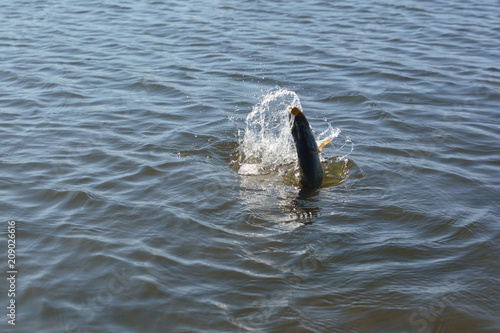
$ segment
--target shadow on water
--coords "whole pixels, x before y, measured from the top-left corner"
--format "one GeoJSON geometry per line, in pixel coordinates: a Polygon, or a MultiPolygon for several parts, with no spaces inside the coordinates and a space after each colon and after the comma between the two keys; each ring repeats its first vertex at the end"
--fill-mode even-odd
{"type": "Polygon", "coordinates": [[[294,164],[284,165],[277,170],[269,171],[264,174],[250,175],[240,175],[240,200],[250,214],[260,221],[270,221],[275,222],[309,224],[314,222],[315,218],[325,213],[321,211],[331,205],[323,203],[326,197],[322,194],[330,188],[340,186],[350,177],[357,178],[357,174],[361,174],[353,161],[348,159],[332,158],[323,162],[325,177],[321,188],[315,189],[304,188],[300,186],[300,177],[298,166],[294,164]],[[355,175],[350,175],[352,171],[355,175]]]}
{"type": "Polygon", "coordinates": [[[300,188],[297,193],[295,197],[291,197],[279,206],[283,213],[292,218],[292,221],[297,220],[305,224],[309,224],[313,223],[313,218],[319,215],[320,211],[318,195],[322,189],[316,189],[300,188]]]}

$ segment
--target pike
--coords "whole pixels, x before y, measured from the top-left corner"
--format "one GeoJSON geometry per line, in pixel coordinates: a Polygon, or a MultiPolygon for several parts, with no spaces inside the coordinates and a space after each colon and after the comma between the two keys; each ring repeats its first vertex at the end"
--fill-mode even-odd
{"type": "Polygon", "coordinates": [[[323,180],[324,174],[319,155],[320,150],[328,143],[332,140],[328,138],[318,145],[315,140],[312,130],[305,116],[301,110],[296,107],[290,109],[291,117],[293,116],[293,122],[291,130],[297,152],[301,176],[300,182],[304,188],[308,188],[312,189],[320,187],[323,180]]]}

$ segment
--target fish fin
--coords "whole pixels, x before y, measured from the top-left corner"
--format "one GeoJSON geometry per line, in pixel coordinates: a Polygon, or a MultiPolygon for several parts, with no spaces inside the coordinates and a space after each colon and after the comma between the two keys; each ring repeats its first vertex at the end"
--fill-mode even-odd
{"type": "Polygon", "coordinates": [[[330,142],[333,140],[328,138],[324,140],[318,145],[318,151],[321,151],[322,148],[330,142]]]}

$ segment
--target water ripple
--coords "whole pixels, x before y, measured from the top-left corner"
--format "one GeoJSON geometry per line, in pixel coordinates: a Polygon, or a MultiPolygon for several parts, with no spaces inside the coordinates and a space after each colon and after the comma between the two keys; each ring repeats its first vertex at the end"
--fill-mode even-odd
{"type": "Polygon", "coordinates": [[[17,324],[30,332],[143,331],[159,331],[380,332],[498,332],[498,261],[499,129],[497,118],[500,91],[498,6],[494,3],[439,1],[364,1],[341,3],[313,0],[295,2],[229,1],[224,2],[96,1],[84,2],[6,2],[1,10],[0,61],[0,175],[3,221],[16,219],[19,281],[16,286],[17,324]],[[328,186],[306,196],[298,187],[293,148],[274,155],[273,147],[291,148],[286,130],[281,140],[249,140],[247,148],[258,150],[253,163],[269,161],[263,172],[251,175],[242,168],[242,137],[258,127],[246,127],[245,118],[276,88],[295,93],[317,134],[338,134],[323,154],[328,186]]]}

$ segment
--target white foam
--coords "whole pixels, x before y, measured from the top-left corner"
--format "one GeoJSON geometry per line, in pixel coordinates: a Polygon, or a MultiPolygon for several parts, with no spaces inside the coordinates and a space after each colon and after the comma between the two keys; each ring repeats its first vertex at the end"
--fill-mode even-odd
{"type": "Polygon", "coordinates": [[[290,130],[290,121],[288,111],[292,106],[301,108],[300,100],[295,92],[281,88],[266,93],[252,109],[246,118],[246,128],[243,136],[240,140],[240,148],[243,159],[241,162],[240,174],[249,174],[249,171],[260,173],[266,170],[272,170],[281,165],[291,163],[296,160],[296,155],[290,130]]]}

